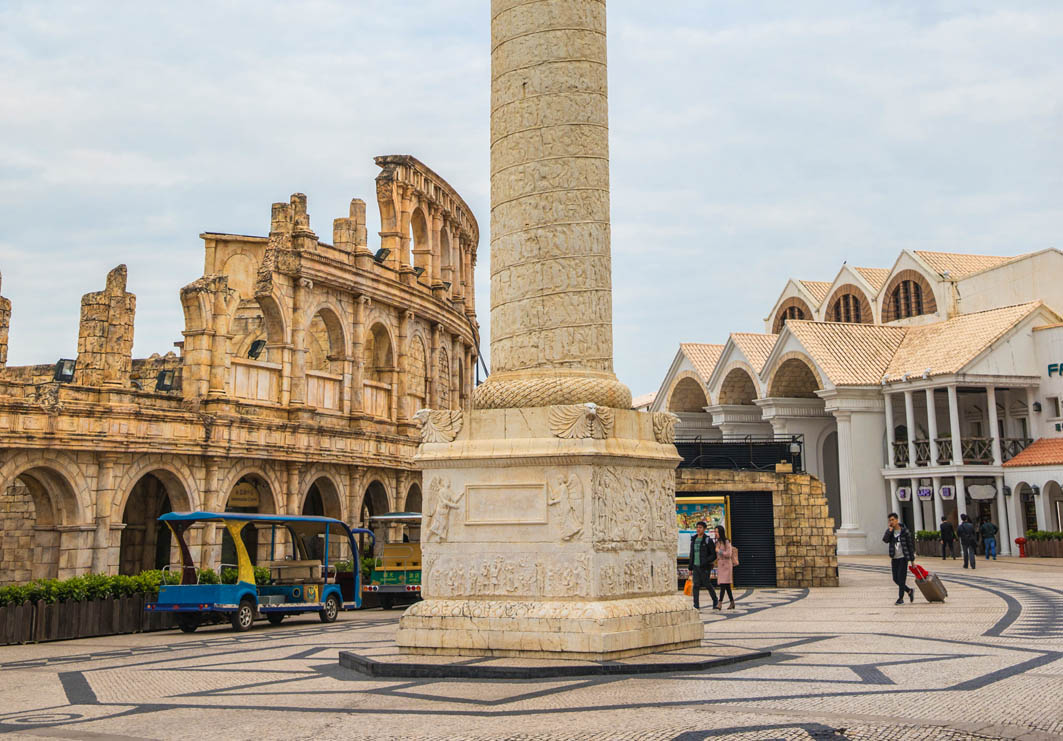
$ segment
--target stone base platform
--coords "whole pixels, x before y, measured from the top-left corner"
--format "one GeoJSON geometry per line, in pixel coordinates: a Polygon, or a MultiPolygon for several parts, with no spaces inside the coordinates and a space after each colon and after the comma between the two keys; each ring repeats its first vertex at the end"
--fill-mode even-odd
{"type": "Polygon", "coordinates": [[[622,675],[703,671],[769,657],[771,651],[754,651],[742,647],[705,643],[695,647],[679,650],[663,651],[615,660],[561,660],[487,657],[476,659],[454,656],[415,656],[402,653],[392,644],[352,651],[340,651],[339,666],[370,676],[400,678],[517,679],[538,679],[583,676],[622,675]]]}
{"type": "Polygon", "coordinates": [[[413,604],[402,617],[396,642],[399,652],[414,655],[497,657],[599,661],[614,660],[638,655],[701,646],[704,630],[698,614],[681,594],[623,599],[590,601],[428,600],[413,604]]]}

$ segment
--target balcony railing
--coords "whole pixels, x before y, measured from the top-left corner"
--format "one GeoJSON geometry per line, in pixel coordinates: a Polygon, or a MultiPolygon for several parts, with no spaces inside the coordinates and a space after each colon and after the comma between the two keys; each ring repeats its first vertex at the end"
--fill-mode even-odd
{"type": "Polygon", "coordinates": [[[773,470],[778,462],[792,463],[794,473],[803,471],[804,440],[802,435],[787,436],[749,436],[704,441],[700,437],[676,439],[675,445],[683,460],[678,464],[681,468],[773,470]]]}
{"type": "MultiPolygon", "coordinates": [[[[962,461],[964,465],[991,465],[993,461],[992,438],[966,437],[961,439],[962,461]]],[[[1006,461],[1016,456],[1032,443],[1030,438],[1002,438],[1001,443],[1002,460],[1006,461]]],[[[953,447],[951,438],[936,438],[938,456],[936,465],[948,465],[952,464],[953,447]]],[[[914,443],[917,466],[928,466],[931,456],[930,441],[916,439],[914,443]]],[[[894,458],[896,467],[909,467],[909,450],[907,441],[898,441],[894,444],[894,458]]]]}

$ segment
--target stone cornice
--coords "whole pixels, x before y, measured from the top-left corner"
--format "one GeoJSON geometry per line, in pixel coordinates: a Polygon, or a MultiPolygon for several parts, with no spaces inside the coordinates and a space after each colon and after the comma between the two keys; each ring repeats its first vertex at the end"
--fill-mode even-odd
{"type": "Polygon", "coordinates": [[[758,399],[753,402],[763,411],[763,419],[767,421],[775,417],[805,417],[809,418],[826,416],[824,402],[820,399],[774,397],[763,399],[758,399]]]}

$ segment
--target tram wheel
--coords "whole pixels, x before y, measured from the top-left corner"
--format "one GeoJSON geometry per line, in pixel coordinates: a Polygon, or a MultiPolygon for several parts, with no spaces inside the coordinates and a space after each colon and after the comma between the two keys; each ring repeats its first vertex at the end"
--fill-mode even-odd
{"type": "Polygon", "coordinates": [[[329,595],[326,600],[322,609],[318,615],[322,623],[333,623],[337,618],[339,610],[339,602],[334,593],[329,595]]]}
{"type": "Polygon", "coordinates": [[[255,610],[255,604],[250,598],[244,598],[240,603],[238,609],[232,614],[231,623],[234,631],[241,632],[247,631],[253,626],[255,610]]]}
{"type": "Polygon", "coordinates": [[[178,626],[183,633],[194,633],[200,624],[198,618],[194,617],[181,617],[178,621],[178,626]]]}
{"type": "Polygon", "coordinates": [[[280,625],[284,619],[285,615],[278,613],[270,613],[266,615],[268,620],[271,625],[280,625]]]}

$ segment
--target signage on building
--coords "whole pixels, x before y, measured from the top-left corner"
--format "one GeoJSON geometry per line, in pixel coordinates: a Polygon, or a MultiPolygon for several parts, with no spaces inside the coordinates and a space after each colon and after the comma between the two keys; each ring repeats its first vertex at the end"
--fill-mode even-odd
{"type": "Polygon", "coordinates": [[[911,489],[908,487],[899,487],[897,490],[897,499],[902,502],[906,502],[911,500],[911,489]]]}
{"type": "Polygon", "coordinates": [[[918,495],[919,499],[924,501],[928,501],[933,499],[934,492],[932,487],[918,487],[918,495]]]}
{"type": "Polygon", "coordinates": [[[940,487],[940,495],[943,500],[953,500],[955,496],[955,488],[950,485],[945,485],[940,487]]]}
{"type": "Polygon", "coordinates": [[[723,525],[730,534],[730,524],[726,497],[683,497],[676,500],[676,510],[678,526],[678,543],[677,556],[686,560],[689,556],[691,538],[696,535],[696,524],[700,521],[706,522],[708,536],[715,539],[716,533],[714,529],[716,525],[723,525]]]}
{"type": "Polygon", "coordinates": [[[974,500],[992,500],[996,495],[997,491],[995,486],[990,484],[968,485],[967,490],[968,495],[974,500]]]}
{"type": "Polygon", "coordinates": [[[228,505],[231,507],[258,507],[259,503],[259,492],[251,483],[243,482],[235,486],[229,498],[228,505]]]}
{"type": "Polygon", "coordinates": [[[1056,375],[1063,375],[1063,372],[1061,372],[1061,364],[1052,363],[1054,364],[1049,364],[1047,369],[1049,377],[1056,375]]]}

